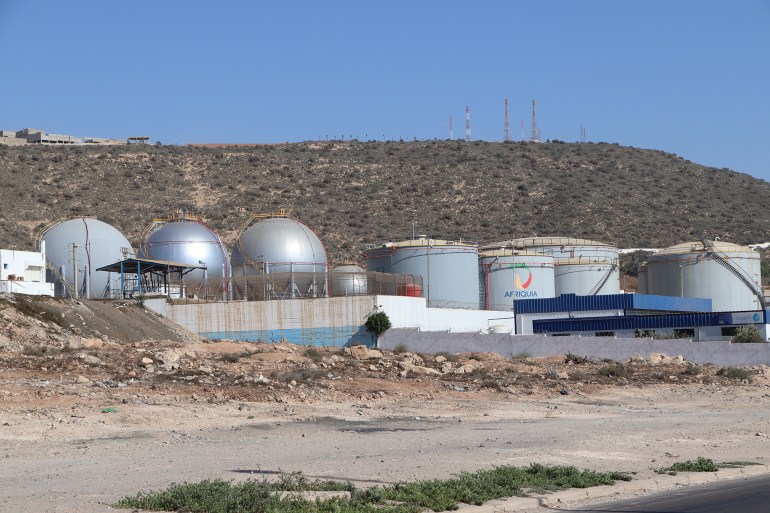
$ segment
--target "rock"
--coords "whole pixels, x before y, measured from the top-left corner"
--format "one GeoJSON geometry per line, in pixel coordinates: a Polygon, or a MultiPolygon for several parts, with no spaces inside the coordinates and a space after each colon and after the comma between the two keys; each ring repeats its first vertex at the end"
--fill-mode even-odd
{"type": "Polygon", "coordinates": [[[415,366],[411,359],[404,359],[406,360],[399,361],[398,364],[399,367],[404,370],[408,370],[415,366]]]}
{"type": "Polygon", "coordinates": [[[675,355],[677,356],[672,357],[672,363],[680,365],[685,363],[684,357],[680,355],[675,355]]]}
{"type": "Polygon", "coordinates": [[[441,367],[441,369],[440,369],[442,373],[447,373],[451,372],[453,368],[453,364],[450,362],[444,362],[441,367]]]}
{"type": "Polygon", "coordinates": [[[68,340],[67,346],[69,349],[76,350],[81,349],[83,348],[82,341],[79,339],[75,338],[68,340]]]}
{"type": "Polygon", "coordinates": [[[211,374],[213,371],[213,369],[211,367],[203,365],[199,366],[199,368],[200,371],[207,374],[211,374]]]}
{"type": "Polygon", "coordinates": [[[441,355],[434,357],[434,362],[439,363],[443,363],[447,361],[447,358],[442,355],[441,355]]]}
{"type": "Polygon", "coordinates": [[[91,355],[86,355],[83,359],[84,362],[91,365],[101,365],[104,363],[102,360],[95,356],[91,355]]]}
{"type": "Polygon", "coordinates": [[[364,345],[350,346],[350,354],[353,359],[358,360],[364,360],[369,358],[369,349],[364,345]]]}
{"type": "Polygon", "coordinates": [[[374,349],[369,349],[368,354],[368,359],[381,359],[383,356],[382,352],[378,350],[374,349]]]}
{"type": "Polygon", "coordinates": [[[98,338],[86,338],[81,340],[82,348],[102,348],[104,345],[104,341],[98,338]]]}
{"type": "Polygon", "coordinates": [[[475,369],[476,368],[472,365],[468,364],[460,367],[456,369],[454,369],[453,373],[458,374],[467,374],[472,373],[475,369]]]}
{"type": "Polygon", "coordinates": [[[668,364],[672,363],[672,358],[667,355],[663,353],[651,353],[648,358],[648,360],[651,364],[655,365],[668,364]]]}
{"type": "Polygon", "coordinates": [[[144,356],[141,360],[141,364],[144,366],[152,365],[154,362],[151,358],[145,357],[144,356]]]}
{"type": "Polygon", "coordinates": [[[130,371],[129,371],[127,375],[130,377],[136,377],[137,375],[136,371],[132,370],[130,371]]]}
{"type": "Polygon", "coordinates": [[[269,383],[270,381],[269,379],[260,374],[256,379],[257,382],[262,383],[269,383]]]}
{"type": "Polygon", "coordinates": [[[435,369],[427,367],[421,366],[413,366],[407,371],[414,375],[439,375],[442,373],[435,369]]]}
{"type": "Polygon", "coordinates": [[[76,383],[83,384],[90,383],[90,380],[87,378],[81,375],[79,375],[76,380],[76,383]]]}
{"type": "Polygon", "coordinates": [[[159,363],[162,368],[169,370],[179,368],[179,364],[180,356],[176,351],[170,349],[155,354],[155,361],[159,363]]]}

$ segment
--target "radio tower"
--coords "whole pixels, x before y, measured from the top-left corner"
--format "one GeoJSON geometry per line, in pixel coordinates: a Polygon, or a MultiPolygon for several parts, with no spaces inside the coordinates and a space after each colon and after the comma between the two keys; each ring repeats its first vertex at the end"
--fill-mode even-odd
{"type": "Polygon", "coordinates": [[[540,134],[537,128],[536,117],[536,103],[534,98],[532,101],[532,123],[531,142],[540,143],[540,134]]]}
{"type": "Polygon", "coordinates": [[[470,142],[471,140],[470,119],[469,106],[466,105],[466,142],[470,142]]]}
{"type": "Polygon", "coordinates": [[[452,116],[450,113],[449,120],[449,137],[450,141],[453,141],[454,140],[453,135],[453,123],[452,116]]]}
{"type": "Polygon", "coordinates": [[[525,142],[525,126],[523,118],[521,121],[521,142],[525,142]]]}
{"type": "Polygon", "coordinates": [[[511,138],[510,130],[509,115],[509,102],[507,96],[505,99],[505,113],[504,136],[504,142],[510,142],[511,138]]]}

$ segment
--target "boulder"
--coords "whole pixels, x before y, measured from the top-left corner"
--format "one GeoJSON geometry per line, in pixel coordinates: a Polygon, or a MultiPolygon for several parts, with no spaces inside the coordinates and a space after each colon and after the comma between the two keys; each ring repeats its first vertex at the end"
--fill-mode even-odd
{"type": "Polygon", "coordinates": [[[442,373],[435,369],[427,367],[421,366],[413,366],[407,371],[415,376],[426,375],[439,375],[442,373]]]}
{"type": "Polygon", "coordinates": [[[447,358],[442,355],[439,355],[434,358],[434,362],[439,363],[443,363],[447,361],[447,358]]]}
{"type": "Polygon", "coordinates": [[[155,361],[159,363],[161,367],[167,370],[175,369],[179,367],[180,354],[175,351],[170,349],[154,354],[155,361]]]}
{"type": "Polygon", "coordinates": [[[85,338],[81,340],[81,348],[102,348],[104,345],[104,341],[99,338],[85,338]]]}
{"type": "Polygon", "coordinates": [[[651,364],[655,365],[668,364],[672,363],[672,358],[667,355],[663,353],[651,353],[648,358],[648,360],[651,364]]]}

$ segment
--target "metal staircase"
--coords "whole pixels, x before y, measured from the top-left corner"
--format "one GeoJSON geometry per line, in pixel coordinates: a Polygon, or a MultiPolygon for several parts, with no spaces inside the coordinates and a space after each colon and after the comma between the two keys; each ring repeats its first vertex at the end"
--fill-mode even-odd
{"type": "Polygon", "coordinates": [[[767,304],[762,290],[760,286],[748,277],[743,269],[737,268],[729,262],[729,257],[721,255],[716,247],[714,246],[713,241],[708,240],[704,237],[702,241],[706,252],[704,258],[714,261],[734,275],[757,297],[762,310],[767,309],[767,304]]]}
{"type": "Polygon", "coordinates": [[[75,287],[73,283],[57,269],[55,265],[48,261],[46,261],[46,270],[49,271],[56,281],[61,284],[65,291],[65,294],[71,297],[75,298],[75,287]]]}

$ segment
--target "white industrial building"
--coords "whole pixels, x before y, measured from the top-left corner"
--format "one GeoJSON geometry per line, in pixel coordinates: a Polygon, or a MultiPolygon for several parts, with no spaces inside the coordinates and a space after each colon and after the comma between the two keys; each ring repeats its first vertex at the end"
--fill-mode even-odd
{"type": "Polygon", "coordinates": [[[46,266],[45,247],[43,243],[40,252],[21,251],[8,249],[0,249],[0,292],[39,295],[54,296],[54,283],[46,283],[46,266]]]}

